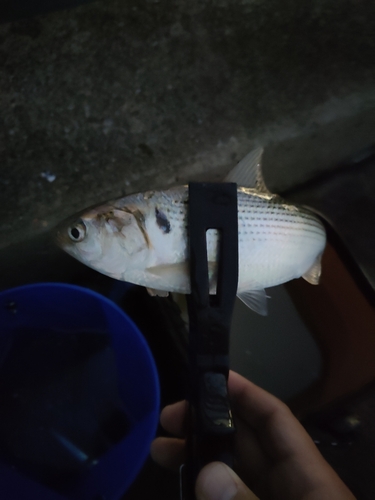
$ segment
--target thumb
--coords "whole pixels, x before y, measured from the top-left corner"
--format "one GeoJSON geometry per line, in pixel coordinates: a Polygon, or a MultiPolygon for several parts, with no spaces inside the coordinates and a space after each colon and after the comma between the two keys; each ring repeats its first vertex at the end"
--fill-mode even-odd
{"type": "Polygon", "coordinates": [[[195,489],[197,500],[259,500],[242,481],[233,470],[223,463],[219,462],[214,462],[205,466],[200,472],[198,476],[195,489]]]}

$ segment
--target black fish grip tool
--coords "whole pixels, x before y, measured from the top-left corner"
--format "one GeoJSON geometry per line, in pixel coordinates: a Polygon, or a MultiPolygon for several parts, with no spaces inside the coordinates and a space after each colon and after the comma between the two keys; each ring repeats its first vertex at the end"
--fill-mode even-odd
{"type": "Polygon", "coordinates": [[[238,281],[238,232],[237,185],[232,183],[190,183],[188,213],[190,275],[191,287],[191,294],[187,296],[189,319],[189,377],[188,400],[189,404],[187,438],[187,460],[181,471],[181,499],[186,500],[195,500],[194,486],[199,472],[208,462],[221,461],[232,467],[233,463],[233,441],[235,429],[227,391],[227,384],[229,369],[229,336],[232,316],[238,281]],[[209,229],[216,230],[218,240],[216,262],[208,262],[207,239],[206,234],[209,229]],[[214,288],[216,283],[216,293],[210,295],[210,288],[214,288]]]}

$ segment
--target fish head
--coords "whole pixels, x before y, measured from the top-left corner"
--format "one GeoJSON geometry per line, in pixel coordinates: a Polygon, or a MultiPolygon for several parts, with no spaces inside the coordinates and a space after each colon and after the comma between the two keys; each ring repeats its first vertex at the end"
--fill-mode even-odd
{"type": "Polygon", "coordinates": [[[144,226],[144,217],[137,207],[124,206],[120,209],[110,205],[102,205],[102,206],[87,210],[67,220],[58,227],[56,235],[56,243],[69,254],[86,265],[104,274],[117,279],[127,280],[126,275],[129,270],[145,269],[150,246],[144,226]]]}

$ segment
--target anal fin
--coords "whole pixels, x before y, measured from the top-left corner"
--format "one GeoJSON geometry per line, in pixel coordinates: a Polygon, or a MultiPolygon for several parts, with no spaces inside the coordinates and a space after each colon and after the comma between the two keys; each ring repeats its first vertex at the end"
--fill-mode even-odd
{"type": "Polygon", "coordinates": [[[248,307],[259,314],[265,317],[268,313],[267,302],[267,296],[265,291],[262,287],[262,289],[250,290],[244,291],[237,294],[238,298],[248,307]]]}

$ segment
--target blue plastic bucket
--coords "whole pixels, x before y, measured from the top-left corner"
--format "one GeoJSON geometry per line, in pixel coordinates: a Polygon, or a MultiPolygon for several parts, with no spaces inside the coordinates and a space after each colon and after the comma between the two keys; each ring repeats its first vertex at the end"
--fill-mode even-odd
{"type": "MultiPolygon", "coordinates": [[[[12,341],[19,332],[31,331],[38,332],[58,331],[58,335],[72,334],[80,336],[79,332],[99,332],[108,338],[109,348],[115,365],[116,381],[116,390],[128,420],[127,431],[121,439],[107,449],[81,471],[61,489],[47,485],[31,472],[6,459],[0,449],[0,481],[1,497],[5,500],[28,500],[36,498],[40,500],[76,499],[83,500],[96,500],[100,498],[111,500],[118,500],[131,484],[142,467],[148,455],[150,444],[155,434],[159,415],[159,385],[157,372],[152,356],[145,340],[135,325],[117,305],[99,294],[87,289],[67,284],[46,283],[25,286],[0,292],[0,372],[11,352],[12,341]]],[[[26,363],[10,364],[12,374],[30,368],[35,346],[31,346],[30,357],[26,351],[26,363]]],[[[80,457],[81,451],[59,434],[60,443],[64,439],[65,450],[72,449],[73,455],[80,457]]],[[[46,385],[38,394],[50,391],[47,380],[46,385]]],[[[62,350],[68,358],[70,349],[62,350]]],[[[63,411],[70,411],[69,404],[63,411]]],[[[54,434],[57,423],[53,422],[54,434]]],[[[36,414],[33,407],[33,419],[36,414]]]]}

